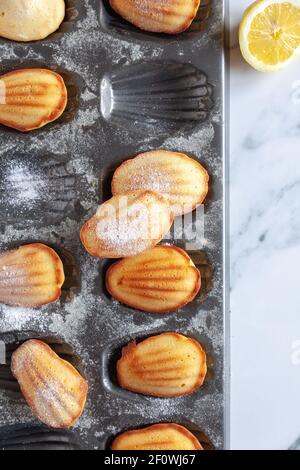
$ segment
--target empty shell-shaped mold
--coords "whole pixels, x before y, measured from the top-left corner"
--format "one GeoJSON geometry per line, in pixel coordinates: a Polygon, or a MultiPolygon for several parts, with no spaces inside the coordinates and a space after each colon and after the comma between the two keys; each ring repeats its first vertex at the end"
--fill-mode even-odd
{"type": "Polygon", "coordinates": [[[63,159],[62,155],[56,156],[43,153],[43,158],[38,160],[30,153],[20,153],[13,159],[3,158],[0,171],[0,201],[5,201],[5,204],[0,204],[0,218],[6,222],[20,228],[46,226],[59,223],[69,217],[81,216],[78,194],[85,182],[82,174],[78,174],[72,165],[63,159]]]}
{"type": "Polygon", "coordinates": [[[52,430],[42,425],[39,426],[35,424],[27,423],[28,424],[23,424],[8,426],[0,428],[0,450],[45,450],[49,451],[56,450],[80,450],[81,446],[77,437],[74,432],[63,430],[52,430]]]}
{"type": "Polygon", "coordinates": [[[207,79],[206,75],[190,64],[176,63],[157,63],[139,64],[125,67],[103,78],[101,84],[101,112],[106,120],[134,131],[149,131],[154,130],[155,134],[173,132],[181,128],[192,128],[206,120],[213,105],[212,96],[212,88],[207,79]]]}

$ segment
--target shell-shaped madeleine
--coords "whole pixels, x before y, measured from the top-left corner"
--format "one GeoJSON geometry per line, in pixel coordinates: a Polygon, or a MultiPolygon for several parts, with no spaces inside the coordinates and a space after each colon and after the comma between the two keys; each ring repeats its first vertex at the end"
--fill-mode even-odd
{"type": "Polygon", "coordinates": [[[201,287],[201,274],[185,251],[177,247],[160,245],[137,256],[119,261],[113,264],[108,270],[106,276],[106,287],[110,294],[119,301],[131,307],[148,312],[153,312],[157,313],[176,310],[194,299],[201,287]]]}
{"type": "Polygon", "coordinates": [[[160,150],[143,153],[130,160],[125,161],[115,172],[112,181],[112,191],[114,195],[125,194],[128,192],[144,189],[160,192],[168,200],[174,211],[175,217],[190,212],[203,202],[208,192],[209,175],[205,169],[200,163],[184,154],[176,152],[160,150]]]}
{"type": "Polygon", "coordinates": [[[0,124],[13,128],[22,132],[27,132],[41,127],[59,118],[65,110],[67,103],[67,90],[63,78],[58,74],[50,70],[44,69],[22,69],[10,72],[0,77],[0,124]]]}
{"type": "Polygon", "coordinates": [[[112,7],[119,15],[129,22],[146,31],[173,34],[181,33],[189,27],[196,15],[200,4],[200,0],[150,0],[109,0],[112,7]]]}
{"type": "Polygon", "coordinates": [[[36,307],[56,301],[61,296],[61,288],[64,282],[64,271],[62,262],[56,252],[48,246],[38,243],[21,246],[18,249],[0,254],[0,303],[11,305],[27,307],[36,307]]]}
{"type": "Polygon", "coordinates": [[[206,355],[200,344],[196,341],[181,334],[170,332],[151,337],[137,344],[134,340],[127,347],[123,348],[122,357],[117,364],[117,371],[118,381],[121,387],[130,391],[149,396],[162,397],[172,397],[190,394],[192,393],[203,384],[207,372],[206,359],[206,355]]]}
{"type": "Polygon", "coordinates": [[[40,40],[45,38],[58,29],[65,16],[65,1],[63,0],[13,0],[0,0],[0,36],[16,41],[24,41],[24,42],[40,40]]]}
{"type": "Polygon", "coordinates": [[[35,416],[46,425],[55,428],[68,428],[74,424],[82,414],[87,399],[88,385],[75,368],[68,362],[62,359],[45,343],[39,340],[29,340],[21,345],[12,355],[11,370],[16,379],[17,379],[24,397],[35,416]]]}
{"type": "Polygon", "coordinates": [[[115,196],[100,206],[95,216],[90,219],[81,229],[81,240],[86,250],[93,256],[101,258],[120,258],[133,256],[146,250],[151,248],[161,241],[169,230],[174,220],[174,215],[167,200],[161,194],[151,191],[130,192],[126,195],[115,196]]]}
{"type": "Polygon", "coordinates": [[[163,423],[161,424],[156,424],[143,429],[132,430],[119,435],[113,442],[111,448],[113,450],[182,450],[203,450],[203,449],[197,438],[187,429],[180,425],[172,423],[163,423]]]}

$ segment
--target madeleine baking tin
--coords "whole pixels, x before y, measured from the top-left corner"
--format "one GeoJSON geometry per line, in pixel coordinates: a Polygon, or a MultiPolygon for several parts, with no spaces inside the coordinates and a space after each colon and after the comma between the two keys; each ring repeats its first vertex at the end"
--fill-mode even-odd
{"type": "Polygon", "coordinates": [[[59,31],[43,41],[32,43],[15,43],[0,38],[1,73],[26,67],[46,67],[62,73],[66,81],[69,97],[68,108],[59,121],[25,135],[1,126],[0,199],[0,250],[6,250],[28,242],[39,241],[54,247],[63,259],[67,276],[60,302],[37,309],[22,309],[1,305],[0,310],[0,349],[7,345],[7,357],[0,369],[0,448],[18,447],[25,448],[44,447],[106,449],[115,435],[126,430],[153,423],[171,421],[185,425],[199,436],[205,447],[219,449],[225,446],[225,394],[224,215],[224,79],[223,36],[224,5],[220,0],[203,0],[198,15],[189,30],[177,36],[169,36],[146,33],[126,23],[110,9],[106,0],[68,0],[66,19],[59,31]],[[106,292],[103,279],[110,262],[94,259],[85,252],[79,240],[79,229],[95,211],[99,203],[110,196],[110,182],[113,171],[122,161],[143,151],[160,148],[184,152],[200,161],[207,169],[211,177],[210,193],[205,203],[204,234],[201,239],[201,249],[193,250],[188,237],[175,235],[166,241],[186,248],[205,278],[202,294],[189,305],[174,313],[158,315],[133,310],[114,301],[106,292]],[[25,403],[9,370],[10,355],[20,342],[33,337],[42,338],[57,346],[60,354],[82,367],[90,385],[89,399],[83,416],[70,432],[56,433],[38,424],[25,403]],[[121,348],[134,338],[139,339],[164,331],[176,331],[198,339],[207,352],[209,372],[204,386],[192,395],[173,399],[147,398],[120,389],[116,381],[115,367],[121,348]]]}

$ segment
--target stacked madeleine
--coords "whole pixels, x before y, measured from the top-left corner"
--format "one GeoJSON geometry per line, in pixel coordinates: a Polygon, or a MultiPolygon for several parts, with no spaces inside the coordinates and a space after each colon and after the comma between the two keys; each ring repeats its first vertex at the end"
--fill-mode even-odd
{"type": "Polygon", "coordinates": [[[119,301],[131,307],[148,312],[158,313],[176,310],[194,299],[201,287],[201,274],[185,251],[177,247],[156,245],[166,236],[176,216],[181,216],[191,212],[203,202],[208,192],[209,175],[200,163],[182,153],[160,150],[147,152],[125,162],[115,171],[112,181],[112,198],[100,206],[97,212],[81,229],[81,240],[86,249],[91,255],[101,258],[125,258],[111,266],[106,275],[106,287],[110,294],[119,301]]]}
{"type": "Polygon", "coordinates": [[[134,256],[154,247],[165,235],[169,231],[174,219],[174,215],[165,197],[159,193],[149,190],[139,190],[115,196],[100,206],[95,216],[86,223],[81,230],[81,239],[87,251],[92,255],[101,258],[117,258],[134,256]]]}
{"type": "MultiPolygon", "coordinates": [[[[209,175],[201,164],[182,153],[159,150],[141,154],[125,162],[115,171],[112,181],[112,198],[101,205],[94,216],[82,226],[80,237],[85,248],[93,257],[118,259],[106,272],[106,286],[109,293],[118,301],[133,308],[152,313],[161,313],[177,310],[193,300],[201,288],[201,274],[185,251],[175,246],[159,245],[171,228],[175,217],[190,213],[205,201],[208,191],[209,175]]],[[[189,395],[202,386],[207,372],[206,353],[200,344],[194,339],[175,332],[166,332],[140,341],[133,341],[123,348],[121,356],[116,365],[117,379],[120,387],[134,393],[152,397],[167,398],[189,395]]],[[[71,363],[63,359],[45,341],[30,339],[17,347],[11,358],[11,370],[33,415],[49,427],[63,429],[73,426],[82,414],[87,400],[88,383],[71,363]]],[[[0,124],[22,132],[38,129],[58,119],[66,109],[68,94],[63,77],[51,70],[37,68],[11,71],[0,77],[0,124]]],[[[65,279],[63,263],[57,253],[51,248],[40,243],[32,243],[0,255],[0,302],[21,307],[39,307],[58,300],[65,279]]],[[[66,6],[64,0],[0,0],[0,36],[9,40],[29,42],[44,39],[57,30],[65,18],[66,6]]],[[[129,22],[146,31],[176,34],[186,30],[195,18],[201,0],[168,0],[162,1],[108,0],[113,9],[129,22]]],[[[114,440],[111,450],[203,450],[201,444],[189,430],[175,423],[161,423],[142,429],[125,432],[114,440]]]]}
{"type": "MultiPolygon", "coordinates": [[[[158,245],[170,228],[175,216],[182,216],[192,211],[203,202],[208,192],[209,177],[207,171],[196,161],[181,153],[165,151],[153,151],[144,153],[123,163],[114,173],[112,181],[112,198],[101,205],[96,214],[81,228],[81,240],[87,251],[98,258],[123,258],[110,266],[106,274],[106,289],[116,300],[133,308],[147,312],[160,313],[177,310],[193,300],[201,288],[201,274],[185,251],[176,246],[158,245]]],[[[168,332],[149,337],[139,342],[133,341],[123,348],[121,357],[117,363],[117,379],[120,386],[131,392],[153,397],[168,398],[192,394],[203,385],[207,372],[206,354],[203,348],[194,338],[190,338],[176,332],[168,332]]],[[[175,423],[166,423],[126,432],[118,436],[112,444],[112,450],[203,450],[201,444],[189,430],[175,423]]]]}
{"type": "MultiPolygon", "coordinates": [[[[147,312],[159,313],[177,310],[193,300],[201,288],[201,274],[185,251],[176,246],[158,245],[170,229],[175,216],[182,216],[191,212],[203,202],[208,192],[209,177],[207,171],[196,161],[181,153],[160,150],[144,153],[123,163],[115,172],[112,179],[112,198],[101,205],[97,212],[81,229],[81,241],[90,254],[99,258],[123,258],[110,266],[106,274],[106,289],[116,300],[133,308],[147,312]]],[[[119,385],[128,391],[148,396],[164,398],[176,397],[191,394],[203,385],[207,371],[206,354],[203,348],[194,338],[190,338],[176,332],[168,332],[149,337],[139,342],[133,341],[123,348],[121,357],[117,363],[117,377],[119,385]]],[[[194,435],[185,428],[174,423],[154,425],[144,429],[125,432],[117,437],[112,444],[112,450],[203,450],[201,445],[194,435]]]]}
{"type": "Polygon", "coordinates": [[[184,154],[176,152],[163,150],[144,152],[132,159],[126,161],[115,171],[112,181],[112,192],[114,196],[144,189],[158,192],[166,198],[171,206],[175,216],[179,216],[191,212],[205,200],[208,192],[209,176],[206,170],[200,163],[184,154]]]}

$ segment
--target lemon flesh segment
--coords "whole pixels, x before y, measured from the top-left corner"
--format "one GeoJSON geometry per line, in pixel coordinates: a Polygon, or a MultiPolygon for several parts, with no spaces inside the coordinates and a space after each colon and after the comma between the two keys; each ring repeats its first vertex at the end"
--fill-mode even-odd
{"type": "Polygon", "coordinates": [[[248,62],[259,70],[268,71],[276,70],[289,63],[300,50],[300,1],[298,6],[291,2],[283,2],[277,1],[273,3],[267,0],[262,0],[254,3],[246,12],[243,20],[241,24],[240,37],[242,52],[248,62]],[[263,10],[264,3],[267,4],[263,10]]]}

